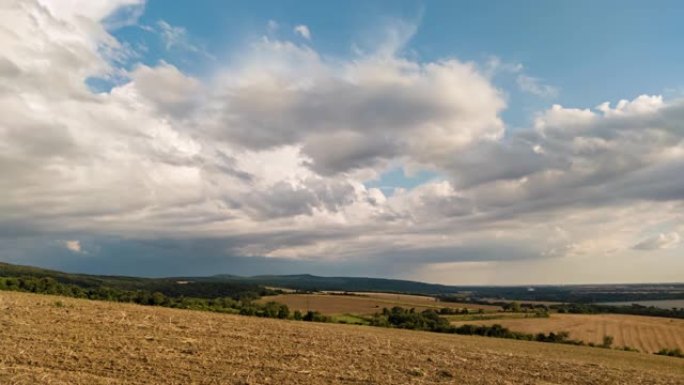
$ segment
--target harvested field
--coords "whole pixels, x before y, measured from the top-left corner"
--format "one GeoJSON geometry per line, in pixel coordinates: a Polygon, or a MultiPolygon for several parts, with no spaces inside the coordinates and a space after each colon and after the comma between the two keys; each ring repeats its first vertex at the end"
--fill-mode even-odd
{"type": "Polygon", "coordinates": [[[357,294],[377,298],[402,301],[423,303],[421,302],[432,303],[436,303],[437,301],[436,297],[407,294],[384,293],[382,292],[354,292],[357,294]]]}
{"type": "Polygon", "coordinates": [[[583,347],[357,326],[298,322],[84,300],[19,293],[0,292],[0,383],[5,384],[302,384],[466,384],[684,384],[684,361],[675,358],[583,347]]]}
{"type": "Polygon", "coordinates": [[[684,350],[684,320],[667,318],[613,314],[602,314],[598,315],[584,314],[553,314],[548,318],[499,319],[494,320],[461,322],[454,322],[455,326],[466,323],[473,323],[485,325],[500,324],[512,330],[529,333],[568,331],[571,338],[600,344],[606,334],[614,338],[613,346],[617,347],[626,346],[632,347],[644,352],[652,353],[664,348],[679,348],[684,350]]]}
{"type": "Polygon", "coordinates": [[[543,305],[548,306],[562,304],[562,302],[548,301],[521,300],[516,299],[496,298],[482,298],[483,301],[494,302],[517,302],[523,304],[543,305]]]}
{"type": "Polygon", "coordinates": [[[273,301],[287,305],[290,309],[304,311],[315,310],[325,314],[352,314],[369,315],[380,311],[385,307],[390,308],[394,306],[398,306],[420,310],[431,309],[437,309],[445,307],[456,308],[482,309],[488,311],[495,311],[501,308],[497,306],[444,302],[437,302],[434,298],[409,295],[383,293],[363,294],[359,293],[358,295],[305,294],[286,294],[264,297],[259,302],[273,301]]]}

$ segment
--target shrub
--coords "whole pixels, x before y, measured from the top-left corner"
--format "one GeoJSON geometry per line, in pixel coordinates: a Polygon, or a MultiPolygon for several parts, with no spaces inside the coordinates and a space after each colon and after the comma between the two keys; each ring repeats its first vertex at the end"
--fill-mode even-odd
{"type": "Polygon", "coordinates": [[[609,335],[605,335],[603,338],[603,341],[601,347],[605,348],[609,348],[612,346],[614,339],[613,337],[609,335]]]}
{"type": "Polygon", "coordinates": [[[285,305],[284,304],[280,306],[280,307],[277,314],[277,318],[282,319],[288,318],[290,313],[289,308],[285,305]]]}
{"type": "Polygon", "coordinates": [[[639,350],[635,348],[628,346],[624,346],[620,348],[617,349],[620,350],[631,352],[639,352],[639,350]]]}
{"type": "Polygon", "coordinates": [[[665,348],[653,354],[660,355],[661,355],[673,357],[684,358],[684,353],[679,348],[669,349],[665,348]]]}
{"type": "Polygon", "coordinates": [[[332,320],[330,317],[326,316],[321,313],[317,311],[309,311],[301,318],[305,321],[314,322],[331,322],[332,320]]]}

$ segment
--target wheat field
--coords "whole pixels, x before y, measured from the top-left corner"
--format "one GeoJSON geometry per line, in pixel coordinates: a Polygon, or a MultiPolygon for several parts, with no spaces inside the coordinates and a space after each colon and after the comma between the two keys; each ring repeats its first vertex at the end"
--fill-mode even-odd
{"type": "Polygon", "coordinates": [[[399,384],[657,384],[684,384],[684,363],[681,359],[593,348],[347,325],[298,322],[74,299],[30,294],[1,292],[0,297],[0,384],[68,384],[72,385],[123,384],[360,384],[392,385],[399,384]]]}
{"type": "Polygon", "coordinates": [[[514,331],[529,333],[566,331],[570,333],[570,338],[582,340],[587,343],[601,344],[604,336],[608,335],[614,338],[613,346],[619,347],[626,346],[632,347],[644,352],[652,353],[664,348],[679,348],[684,350],[684,320],[667,318],[616,314],[551,314],[550,318],[528,318],[459,322],[454,322],[455,325],[466,323],[474,323],[486,325],[500,324],[514,331]]]}
{"type": "Polygon", "coordinates": [[[499,306],[444,302],[438,302],[432,297],[385,293],[357,293],[357,295],[306,294],[285,294],[263,297],[260,302],[273,301],[287,305],[290,309],[303,311],[314,310],[326,314],[349,314],[370,315],[381,311],[384,307],[389,308],[397,306],[419,310],[436,309],[447,307],[460,309],[465,308],[476,310],[482,309],[489,311],[500,310],[499,306]]]}

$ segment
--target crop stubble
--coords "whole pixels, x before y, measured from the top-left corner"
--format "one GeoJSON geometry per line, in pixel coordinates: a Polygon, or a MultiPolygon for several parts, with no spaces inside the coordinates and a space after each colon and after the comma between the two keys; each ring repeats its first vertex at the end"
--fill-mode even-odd
{"type": "Polygon", "coordinates": [[[307,323],[73,299],[29,294],[1,292],[0,300],[0,384],[379,384],[684,384],[684,365],[680,359],[643,354],[559,345],[346,325],[307,323]]]}

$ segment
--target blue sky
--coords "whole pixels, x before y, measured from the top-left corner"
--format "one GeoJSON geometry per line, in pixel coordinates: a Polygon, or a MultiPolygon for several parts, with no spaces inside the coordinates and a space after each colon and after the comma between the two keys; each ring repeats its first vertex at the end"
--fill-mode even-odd
{"type": "MultiPolygon", "coordinates": [[[[684,74],[678,64],[684,62],[684,50],[677,48],[684,33],[684,25],[679,21],[684,12],[684,4],[677,1],[658,1],[646,3],[642,1],[507,1],[493,2],[471,1],[377,1],[359,2],[351,6],[345,1],[307,2],[295,1],[233,2],[229,5],[221,1],[152,1],[147,2],[138,24],[113,30],[112,34],[122,41],[146,47],[134,63],[142,62],[152,66],[163,60],[199,77],[205,76],[222,63],[231,61],[245,45],[264,36],[279,39],[291,39],[309,44],[322,54],[335,58],[353,57],[355,49],[370,49],[387,36],[386,25],[399,22],[414,27],[415,31],[402,49],[403,54],[423,62],[453,58],[485,65],[494,58],[509,66],[522,66],[526,75],[553,89],[549,95],[539,95],[523,91],[516,83],[516,75],[501,70],[492,81],[507,94],[508,108],[501,113],[510,130],[531,125],[537,112],[555,103],[570,107],[592,107],[604,102],[633,98],[642,94],[660,94],[672,97],[684,94],[684,74]],[[140,27],[156,25],[162,21],[185,30],[187,43],[200,49],[203,53],[190,51],[185,47],[167,47],[163,38],[140,27]],[[298,35],[292,29],[298,25],[306,25],[314,35],[310,42],[298,35]],[[268,28],[274,21],[278,28],[268,28]]],[[[398,168],[383,174],[380,179],[368,181],[368,186],[383,186],[390,194],[392,186],[410,188],[429,179],[440,178],[438,173],[424,171],[418,176],[407,176],[398,168]]]]}
{"type": "Polygon", "coordinates": [[[0,253],[4,261],[103,274],[159,275],[304,273],[392,277],[458,284],[505,284],[681,281],[684,242],[684,74],[681,70],[684,3],[677,1],[374,1],[354,2],[328,1],[12,0],[0,16],[0,44],[0,198],[0,253]]]}
{"type": "MultiPolygon", "coordinates": [[[[507,63],[522,64],[530,74],[559,89],[553,102],[569,106],[592,106],[608,100],[630,99],[641,94],[681,93],[684,80],[680,65],[684,60],[684,50],[680,49],[684,26],[681,22],[684,5],[678,1],[522,1],[483,2],[479,1],[366,1],[353,4],[337,1],[238,1],[227,4],[222,1],[148,1],[140,20],[141,25],[153,25],[161,20],[187,30],[190,41],[215,55],[215,59],[179,52],[168,52],[157,38],[135,25],[112,32],[123,41],[145,44],[149,49],[141,61],[150,64],[165,60],[199,76],[217,64],[212,61],[229,60],[235,50],[252,40],[268,34],[267,22],[275,20],[281,27],[272,35],[294,39],[293,26],[307,24],[313,35],[311,45],[322,54],[338,57],[351,57],[353,44],[361,47],[383,37],[384,23],[399,20],[416,26],[416,31],[403,51],[421,61],[432,61],[452,57],[483,64],[494,55],[507,63]]],[[[523,125],[532,113],[550,102],[518,94],[507,79],[496,79],[511,95],[511,107],[503,114],[512,125],[523,125]]]]}

